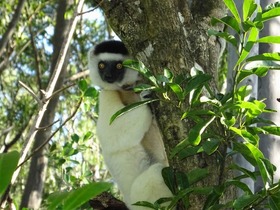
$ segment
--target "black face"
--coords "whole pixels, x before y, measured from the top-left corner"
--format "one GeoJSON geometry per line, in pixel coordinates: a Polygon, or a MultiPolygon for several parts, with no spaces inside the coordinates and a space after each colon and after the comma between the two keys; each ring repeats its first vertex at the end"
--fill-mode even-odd
{"type": "Polygon", "coordinates": [[[100,61],[98,64],[98,66],[99,74],[102,80],[109,83],[113,83],[122,80],[124,76],[125,70],[123,66],[122,61],[100,61]]]}

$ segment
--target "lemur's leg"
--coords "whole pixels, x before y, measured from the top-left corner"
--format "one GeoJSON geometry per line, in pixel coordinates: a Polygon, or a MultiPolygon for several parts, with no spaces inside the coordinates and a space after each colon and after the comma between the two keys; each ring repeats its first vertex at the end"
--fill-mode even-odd
{"type": "MultiPolygon", "coordinates": [[[[131,204],[135,203],[138,201],[149,201],[147,202],[153,203],[160,198],[167,197],[172,197],[172,193],[171,192],[164,182],[161,172],[164,166],[159,163],[157,163],[152,165],[145,171],[137,177],[132,185],[131,192],[131,204]]],[[[137,207],[132,205],[131,210],[144,210],[147,208],[141,207],[137,207]]],[[[165,204],[168,205],[168,203],[165,204]]]]}

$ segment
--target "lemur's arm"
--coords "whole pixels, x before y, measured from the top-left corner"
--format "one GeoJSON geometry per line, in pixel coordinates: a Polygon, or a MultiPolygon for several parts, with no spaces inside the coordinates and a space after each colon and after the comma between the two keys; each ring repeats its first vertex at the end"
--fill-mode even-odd
{"type": "MultiPolygon", "coordinates": [[[[168,160],[166,154],[160,129],[159,130],[158,124],[154,116],[152,120],[151,125],[145,135],[141,142],[141,143],[147,152],[153,162],[159,162],[163,164],[164,166],[168,166],[168,160]]],[[[119,92],[121,97],[122,103],[126,105],[134,103],[140,101],[141,99],[140,95],[132,91],[121,91],[119,92]]]]}

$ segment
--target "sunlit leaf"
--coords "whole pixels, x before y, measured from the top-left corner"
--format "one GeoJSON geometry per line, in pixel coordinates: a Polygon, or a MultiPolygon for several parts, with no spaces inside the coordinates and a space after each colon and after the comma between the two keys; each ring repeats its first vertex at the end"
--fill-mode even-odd
{"type": "Polygon", "coordinates": [[[258,38],[260,39],[256,40],[256,42],[263,43],[280,44],[280,36],[265,36],[267,37],[258,38]]]}
{"type": "Polygon", "coordinates": [[[241,21],[237,8],[234,2],[234,0],[224,0],[224,2],[227,7],[231,12],[237,21],[238,22],[240,23],[241,21]]]}
{"type": "Polygon", "coordinates": [[[179,100],[182,101],[184,100],[184,97],[183,90],[180,85],[179,85],[175,83],[169,83],[168,85],[171,89],[176,95],[179,100]]]}
{"type": "Polygon", "coordinates": [[[280,53],[264,53],[259,55],[253,56],[252,56],[246,59],[246,62],[255,61],[264,60],[262,61],[266,60],[275,61],[280,61],[280,53]]]}
{"type": "Polygon", "coordinates": [[[201,140],[201,136],[202,134],[208,126],[212,123],[215,118],[215,116],[214,116],[208,120],[206,120],[202,122],[200,122],[191,129],[188,136],[188,139],[192,145],[197,145],[199,144],[201,140]]]}
{"type": "Polygon", "coordinates": [[[261,178],[262,178],[264,184],[271,181],[270,173],[269,173],[264,161],[261,160],[265,159],[263,154],[257,147],[252,144],[248,143],[243,144],[248,148],[253,156],[257,163],[258,168],[261,174],[261,178]]]}
{"type": "Polygon", "coordinates": [[[266,21],[275,17],[276,17],[280,16],[280,7],[276,7],[271,9],[267,11],[265,11],[262,15],[262,21],[266,21]]]}
{"type": "Polygon", "coordinates": [[[231,130],[238,135],[243,138],[246,142],[250,142],[252,145],[256,145],[258,143],[258,139],[253,135],[249,132],[243,129],[241,129],[234,127],[230,127],[230,131],[231,130]]]}
{"type": "Polygon", "coordinates": [[[243,19],[244,21],[251,17],[252,13],[253,14],[257,7],[257,5],[254,0],[244,0],[243,7],[243,19]]]}
{"type": "Polygon", "coordinates": [[[241,54],[236,64],[237,65],[238,65],[246,59],[246,58],[249,54],[251,50],[254,45],[254,44],[257,39],[259,32],[259,30],[258,29],[253,27],[252,29],[251,27],[251,30],[245,46],[242,50],[241,54]]]}

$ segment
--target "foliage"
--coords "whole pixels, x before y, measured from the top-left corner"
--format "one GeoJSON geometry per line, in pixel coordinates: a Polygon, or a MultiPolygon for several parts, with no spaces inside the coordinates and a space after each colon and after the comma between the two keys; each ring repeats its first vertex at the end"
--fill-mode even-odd
{"type": "MultiPolygon", "coordinates": [[[[101,13],[94,11],[79,16],[79,22],[76,28],[69,52],[70,57],[65,78],[64,87],[57,92],[60,93],[58,106],[54,107],[55,121],[52,125],[52,132],[47,142],[49,146],[47,152],[48,164],[47,177],[44,181],[45,188],[43,198],[43,209],[52,204],[45,202],[56,198],[54,192],[66,192],[70,195],[59,208],[69,205],[71,210],[75,203],[74,210],[87,201],[89,195],[93,197],[102,191],[109,189],[109,184],[95,183],[101,179],[107,180],[107,176],[99,152],[99,147],[96,141],[94,129],[96,117],[95,110],[97,91],[88,85],[88,79],[82,79],[86,76],[85,71],[87,67],[87,52],[92,45],[102,40],[108,35],[107,28],[101,13]],[[85,193],[78,202],[71,204],[76,193],[85,193]],[[77,77],[82,73],[84,77],[77,77]],[[75,117],[71,116],[77,111],[75,117]],[[73,76],[77,76],[76,80],[73,76]]],[[[0,57],[0,117],[0,200],[4,199],[6,189],[10,189],[11,205],[19,206],[29,166],[27,159],[23,164],[20,174],[13,185],[9,187],[12,176],[17,166],[20,152],[26,143],[31,126],[37,113],[41,106],[24,87],[28,87],[40,101],[42,94],[46,88],[51,76],[50,70],[55,46],[53,36],[56,24],[56,14],[59,1],[31,1],[26,2],[21,13],[19,21],[15,24],[15,29],[3,53],[0,57]]],[[[0,42],[2,41],[3,35],[8,29],[8,25],[12,20],[15,9],[19,1],[1,1],[0,42]]],[[[66,11],[65,18],[70,19],[74,17],[75,4],[66,11]]],[[[88,11],[91,5],[88,1],[84,6],[84,11],[88,11]]],[[[34,151],[28,151],[31,158],[34,151]]]]}
{"type": "MultiPolygon", "coordinates": [[[[204,179],[209,173],[207,169],[194,169],[186,174],[175,172],[169,168],[163,169],[163,175],[167,184],[175,196],[169,207],[175,206],[180,199],[187,209],[189,205],[188,197],[193,193],[206,195],[207,199],[204,205],[204,209],[245,209],[260,208],[279,209],[280,182],[275,183],[274,177],[275,167],[262,153],[258,148],[260,134],[280,135],[280,128],[270,121],[262,118],[261,114],[276,112],[267,108],[263,99],[259,100],[250,97],[251,89],[250,85],[242,85],[243,80],[253,74],[261,77],[265,76],[270,69],[279,69],[279,65],[269,61],[280,61],[280,53],[265,53],[254,56],[248,56],[254,44],[263,43],[280,43],[280,36],[270,36],[258,38],[259,31],[263,29],[264,22],[280,15],[278,4],[271,6],[264,10],[252,0],[244,0],[243,7],[243,17],[240,17],[233,0],[223,0],[231,14],[220,19],[216,18],[211,19],[213,25],[221,23],[233,30],[232,35],[229,31],[222,32],[209,29],[209,34],[225,39],[229,44],[233,45],[239,58],[234,68],[234,85],[227,94],[217,93],[210,88],[209,81],[212,77],[204,73],[203,69],[197,65],[193,68],[188,76],[183,75],[175,76],[168,69],[164,69],[163,75],[154,75],[140,62],[129,60],[125,62],[126,66],[140,72],[151,83],[137,86],[136,91],[151,90],[155,91],[162,102],[171,105],[180,106],[187,101],[188,105],[182,115],[182,119],[192,120],[195,124],[186,137],[171,151],[171,157],[178,157],[183,159],[202,152],[208,155],[219,154],[219,146],[226,145],[229,149],[223,161],[231,158],[236,154],[240,154],[253,166],[259,171],[250,171],[240,166],[236,163],[232,164],[228,170],[239,171],[239,175],[216,186],[208,186],[198,187],[193,184],[204,179]],[[231,185],[244,191],[243,195],[226,203],[221,203],[220,199],[231,185]],[[260,176],[264,184],[263,189],[257,192],[251,192],[250,188],[241,181],[245,178],[255,179],[260,176]],[[223,127],[223,134],[216,129],[212,129],[218,126],[223,127]]],[[[138,203],[138,205],[146,206],[153,209],[160,209],[160,201],[154,204],[138,203]]],[[[216,156],[218,161],[220,155],[216,156]]]]}

